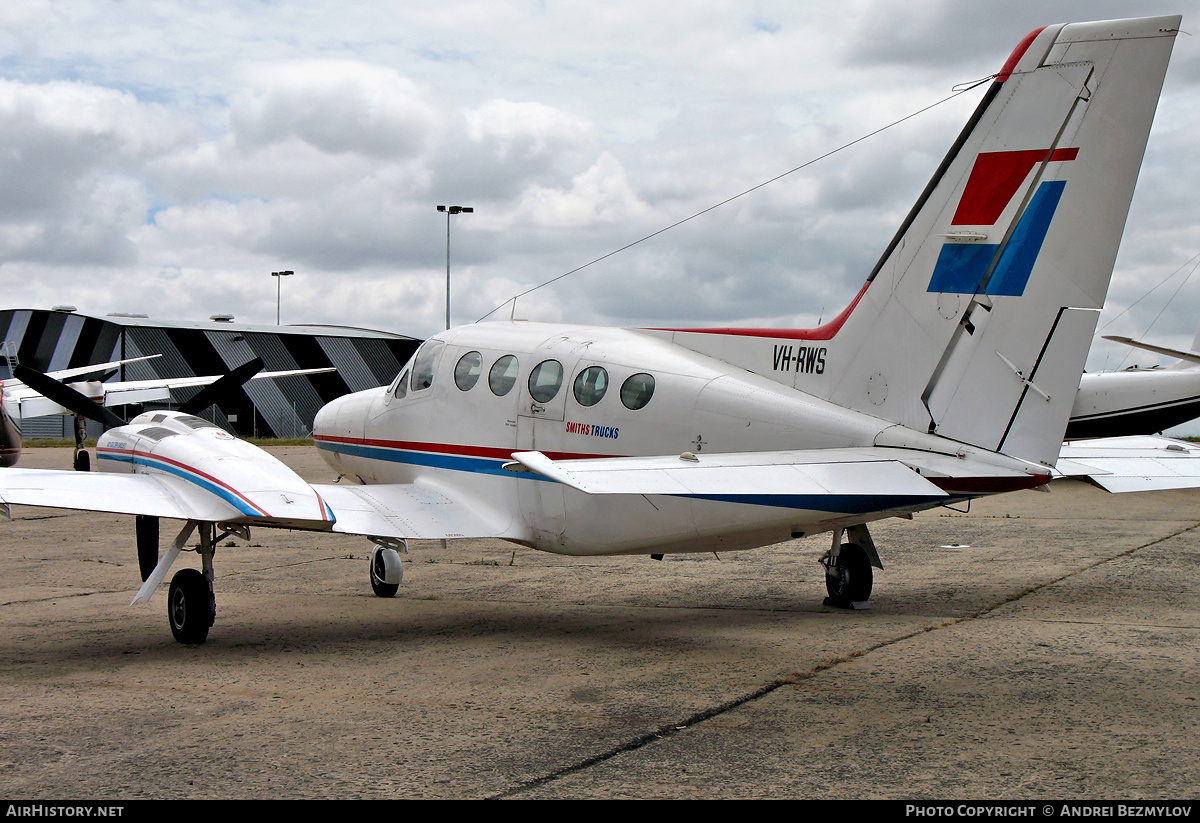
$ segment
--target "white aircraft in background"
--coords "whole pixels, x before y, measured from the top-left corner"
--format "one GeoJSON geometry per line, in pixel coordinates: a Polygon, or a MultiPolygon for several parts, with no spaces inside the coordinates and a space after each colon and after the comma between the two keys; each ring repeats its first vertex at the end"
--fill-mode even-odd
{"type": "MultiPolygon", "coordinates": [[[[181,569],[169,585],[168,616],[177,640],[202,643],[215,617],[212,557],[221,538],[259,525],[368,535],[376,544],[369,569],[376,594],[393,595],[402,578],[401,554],[407,538],[493,537],[556,553],[584,556],[746,549],[828,531],[833,543],[822,559],[831,606],[866,605],[879,558],[866,524],[975,497],[1043,486],[1051,480],[1119,242],[1180,17],[1045,26],[1024,38],[1009,58],[849,308],[818,329],[621,329],[525,322],[491,322],[448,330],[426,341],[389,386],[345,396],[326,405],[315,420],[315,444],[342,482],[310,485],[272,457],[199,419],[176,412],[149,412],[99,438],[96,457],[109,474],[13,470],[0,473],[0,496],[8,503],[136,514],[143,585],[134,601],[148,600],[196,530],[203,570],[181,569]],[[168,551],[158,558],[158,517],[186,521],[168,551]]],[[[1200,454],[1172,444],[1153,453],[1161,474],[1200,473],[1200,454]]],[[[1128,482],[1152,484],[1139,457],[1128,482]]],[[[1170,479],[1177,485],[1200,485],[1194,476],[1170,479]]],[[[1074,462],[1067,474],[1093,471],[1074,462]]]]}
{"type": "Polygon", "coordinates": [[[1148,344],[1125,337],[1105,335],[1106,339],[1149,351],[1177,358],[1176,362],[1161,368],[1131,368],[1083,375],[1066,432],[1067,440],[1153,434],[1200,417],[1200,329],[1188,351],[1148,344]]]}
{"type": "MultiPolygon", "coordinates": [[[[208,387],[183,403],[183,408],[192,412],[199,412],[216,402],[220,396],[252,379],[270,379],[335,371],[334,367],[263,372],[261,359],[256,358],[225,375],[215,375],[104,382],[108,374],[123,365],[157,358],[159,354],[144,356],[44,373],[16,365],[14,378],[0,381],[0,467],[10,467],[18,461],[22,446],[20,427],[21,419],[55,415],[76,414],[76,442],[75,469],[87,471],[90,467],[90,459],[83,447],[84,429],[76,406],[80,396],[106,409],[128,405],[171,401],[174,392],[187,388],[208,387]]],[[[114,414],[97,413],[89,409],[90,414],[109,426],[121,426],[125,422],[114,414]]]]}

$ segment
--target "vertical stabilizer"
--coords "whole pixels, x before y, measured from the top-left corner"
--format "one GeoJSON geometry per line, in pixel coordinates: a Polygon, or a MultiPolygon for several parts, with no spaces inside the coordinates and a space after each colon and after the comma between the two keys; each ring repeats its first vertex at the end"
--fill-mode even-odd
{"type": "Polygon", "coordinates": [[[1179,16],[1049,26],[1029,33],[1009,58],[851,306],[830,324],[813,330],[693,330],[673,332],[672,339],[841,404],[917,429],[1048,465],[1054,464],[1111,273],[1179,20],[1179,16]]]}

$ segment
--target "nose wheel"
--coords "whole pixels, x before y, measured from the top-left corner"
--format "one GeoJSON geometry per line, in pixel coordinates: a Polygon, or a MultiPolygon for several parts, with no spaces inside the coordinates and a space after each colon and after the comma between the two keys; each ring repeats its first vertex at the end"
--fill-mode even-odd
{"type": "Polygon", "coordinates": [[[395,596],[403,579],[403,564],[401,553],[407,553],[406,541],[387,538],[376,538],[376,544],[372,552],[370,564],[370,581],[373,592],[377,597],[390,598],[395,596]]]}

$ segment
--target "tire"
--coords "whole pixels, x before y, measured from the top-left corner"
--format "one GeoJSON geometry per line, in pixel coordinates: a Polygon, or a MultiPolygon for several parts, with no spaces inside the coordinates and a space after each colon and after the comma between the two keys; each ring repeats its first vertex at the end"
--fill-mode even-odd
{"type": "Polygon", "coordinates": [[[394,597],[398,591],[400,584],[389,584],[384,581],[386,573],[382,551],[378,550],[373,552],[370,565],[370,579],[373,592],[377,597],[386,598],[394,597]]]}
{"type": "Polygon", "coordinates": [[[836,564],[826,571],[827,592],[832,605],[847,607],[852,603],[869,601],[873,580],[873,574],[870,559],[862,547],[854,543],[844,543],[840,548],[836,564]]]}
{"type": "Polygon", "coordinates": [[[90,453],[83,449],[75,451],[73,462],[74,471],[90,471],[90,453]]]}
{"type": "Polygon", "coordinates": [[[201,644],[205,641],[215,618],[215,602],[204,575],[196,569],[182,569],[173,576],[168,594],[168,615],[173,635],[178,642],[185,644],[201,644]]]}

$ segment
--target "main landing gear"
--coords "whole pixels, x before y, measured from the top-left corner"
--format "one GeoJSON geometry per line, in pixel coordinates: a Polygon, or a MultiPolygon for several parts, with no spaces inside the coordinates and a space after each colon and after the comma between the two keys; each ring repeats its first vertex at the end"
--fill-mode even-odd
{"type": "Polygon", "coordinates": [[[168,615],[172,633],[178,642],[186,644],[199,644],[204,642],[215,619],[216,610],[215,595],[209,582],[203,573],[191,568],[185,568],[174,574],[170,585],[168,599],[168,615]]]}
{"type": "Polygon", "coordinates": [[[385,538],[371,538],[375,544],[370,560],[370,580],[372,589],[375,595],[382,598],[394,597],[403,579],[403,563],[401,555],[408,552],[407,543],[405,539],[385,538]]]}
{"type": "Polygon", "coordinates": [[[179,643],[200,644],[205,642],[216,615],[213,562],[216,544],[233,534],[249,541],[249,529],[245,526],[227,526],[218,535],[216,523],[188,521],[163,557],[158,557],[158,517],[137,516],[135,526],[139,563],[143,584],[133,602],[149,602],[150,597],[162,581],[194,531],[199,531],[199,546],[195,549],[201,557],[203,571],[190,568],[182,569],[173,576],[169,587],[167,611],[172,634],[179,643]]]}
{"type": "Polygon", "coordinates": [[[872,566],[882,569],[876,549],[865,524],[859,524],[844,531],[850,542],[842,542],[843,529],[834,530],[831,549],[818,560],[825,569],[827,594],[823,605],[848,609],[868,609],[873,580],[872,566]]]}

